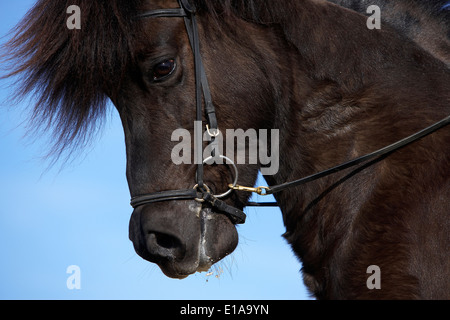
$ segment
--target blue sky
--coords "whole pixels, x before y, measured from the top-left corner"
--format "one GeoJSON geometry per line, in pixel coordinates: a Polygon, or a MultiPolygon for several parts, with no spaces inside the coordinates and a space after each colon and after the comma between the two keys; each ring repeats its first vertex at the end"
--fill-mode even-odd
{"type": "MultiPolygon", "coordinates": [[[[284,231],[280,210],[272,208],[247,208],[248,219],[245,225],[239,226],[240,244],[233,254],[217,265],[213,275],[197,274],[181,281],[166,278],[156,265],[151,264],[138,257],[128,239],[128,223],[132,210],[129,204],[129,195],[125,174],[125,150],[123,133],[117,113],[111,106],[106,124],[89,148],[79,152],[73,160],[63,166],[60,162],[48,169],[49,162],[41,158],[49,148],[46,137],[24,137],[26,130],[27,103],[12,106],[4,100],[15,91],[6,80],[0,80],[0,299],[307,299],[308,295],[303,285],[299,271],[302,267],[281,235],[284,231]],[[81,290],[69,290],[65,283],[70,275],[65,272],[69,265],[78,265],[81,271],[81,290]]],[[[30,0],[0,1],[0,36],[4,37],[34,3],[30,0]]]]}

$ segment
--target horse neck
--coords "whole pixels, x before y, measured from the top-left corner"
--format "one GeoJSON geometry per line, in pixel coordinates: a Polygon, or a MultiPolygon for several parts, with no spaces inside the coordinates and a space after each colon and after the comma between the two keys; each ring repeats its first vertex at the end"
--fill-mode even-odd
{"type": "Polygon", "coordinates": [[[301,1],[288,1],[289,7],[279,14],[284,16],[278,19],[282,26],[286,40],[295,46],[298,50],[299,56],[308,69],[303,71],[309,72],[310,77],[318,79],[331,79],[343,87],[351,91],[357,89],[369,81],[375,81],[380,79],[375,71],[379,68],[379,64],[386,60],[393,65],[403,62],[405,50],[404,44],[407,40],[391,30],[388,26],[383,25],[382,30],[371,29],[367,28],[367,17],[361,15],[325,1],[305,0],[301,1]],[[391,55],[389,59],[385,59],[385,54],[391,55]],[[374,80],[371,76],[379,78],[374,80]],[[287,10],[290,14],[286,15],[287,10]]]}
{"type": "MultiPolygon", "coordinates": [[[[449,80],[449,75],[443,63],[434,59],[425,51],[386,27],[381,30],[369,30],[366,25],[366,18],[362,16],[326,2],[299,1],[291,3],[291,19],[280,20],[285,38],[297,49],[287,61],[293,73],[290,85],[290,100],[278,107],[279,115],[276,127],[280,128],[280,169],[277,175],[266,178],[270,184],[277,184],[315,173],[391,144],[445,117],[449,110],[444,107],[442,97],[449,97],[445,85],[449,80]],[[430,108],[432,104],[443,108],[430,108]],[[426,91],[435,93],[433,98],[426,91]],[[434,73],[432,81],[428,76],[434,73]]],[[[295,207],[305,209],[317,196],[316,190],[323,190],[337,181],[334,176],[283,193],[278,199],[285,215],[295,207]],[[288,199],[298,199],[297,203],[288,199]]],[[[375,166],[366,170],[366,175],[374,176],[375,166]]],[[[352,188],[347,182],[346,187],[352,188]]],[[[364,195],[360,193],[361,200],[364,195]]]]}
{"type": "MultiPolygon", "coordinates": [[[[297,7],[291,9],[299,19],[283,21],[284,37],[296,48],[284,59],[293,73],[284,77],[290,79],[283,103],[278,105],[275,127],[280,129],[280,161],[278,174],[264,177],[270,185],[296,180],[374,151],[410,135],[444,118],[450,113],[449,72],[444,64],[433,58],[415,45],[386,28],[379,31],[366,29],[364,17],[326,3],[298,1],[297,7]]],[[[286,231],[284,236],[303,263],[305,284],[320,298],[340,297],[351,286],[353,277],[343,271],[359,252],[356,245],[361,232],[374,238],[379,229],[388,232],[395,242],[405,241],[406,227],[401,221],[406,215],[417,216],[424,215],[423,208],[418,201],[433,187],[438,195],[445,199],[446,185],[449,155],[444,146],[449,144],[450,134],[448,130],[425,138],[379,161],[348,169],[275,195],[282,212],[286,231]],[[366,232],[367,226],[374,226],[375,233],[366,232]],[[335,291],[326,288],[340,288],[343,292],[335,291]],[[421,190],[420,185],[429,187],[421,190]],[[385,227],[388,221],[390,228],[385,227]]],[[[382,250],[380,245],[371,247],[373,257],[382,250]]],[[[364,265],[370,264],[364,257],[357,261],[364,265]]],[[[355,293],[349,289],[349,297],[355,293]]],[[[397,270],[402,270],[396,263],[397,270]]]]}

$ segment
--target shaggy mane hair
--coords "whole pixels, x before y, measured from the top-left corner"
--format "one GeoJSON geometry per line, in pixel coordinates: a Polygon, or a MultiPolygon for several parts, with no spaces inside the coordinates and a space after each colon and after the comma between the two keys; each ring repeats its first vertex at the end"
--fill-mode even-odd
{"type": "Polygon", "coordinates": [[[40,0],[35,5],[12,31],[12,37],[2,48],[3,54],[1,58],[9,73],[2,78],[15,77],[17,89],[14,99],[18,101],[27,95],[32,94],[37,98],[31,120],[32,125],[45,130],[51,129],[54,137],[53,153],[59,156],[68,145],[76,146],[85,144],[90,136],[98,127],[97,121],[102,119],[106,109],[107,97],[113,98],[117,93],[122,77],[131,59],[133,38],[136,31],[132,18],[138,10],[139,0],[113,1],[72,0],[68,1],[40,0]],[[66,11],[71,4],[80,6],[82,29],[69,30],[65,24],[69,16],[66,11]]]}

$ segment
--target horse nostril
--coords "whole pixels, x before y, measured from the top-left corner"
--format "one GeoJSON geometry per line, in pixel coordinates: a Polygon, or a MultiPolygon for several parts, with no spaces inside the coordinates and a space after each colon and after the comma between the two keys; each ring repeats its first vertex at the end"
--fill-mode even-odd
{"type": "Polygon", "coordinates": [[[164,259],[171,260],[178,260],[183,258],[185,253],[184,247],[179,239],[171,235],[159,232],[149,231],[147,234],[147,249],[151,255],[159,257],[164,259]]]}
{"type": "Polygon", "coordinates": [[[156,238],[156,241],[158,245],[164,248],[170,249],[178,247],[180,244],[178,239],[169,235],[161,233],[154,233],[156,238]]]}

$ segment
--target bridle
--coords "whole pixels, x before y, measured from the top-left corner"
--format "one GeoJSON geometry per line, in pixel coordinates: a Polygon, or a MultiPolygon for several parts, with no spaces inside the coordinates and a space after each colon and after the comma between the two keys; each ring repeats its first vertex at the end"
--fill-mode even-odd
{"type": "MultiPolygon", "coordinates": [[[[202,93],[205,107],[204,111],[206,115],[207,123],[206,128],[213,144],[219,133],[215,109],[213,104],[209,86],[200,51],[198,27],[196,19],[196,8],[187,0],[178,0],[181,8],[167,9],[158,9],[146,12],[138,16],[137,19],[164,17],[183,17],[191,47],[193,52],[195,71],[196,121],[203,122],[202,93]]],[[[237,186],[238,172],[237,168],[232,160],[222,155],[218,155],[214,154],[197,165],[196,180],[195,186],[191,189],[172,190],[152,193],[131,198],[131,204],[133,209],[146,204],[165,201],[182,200],[195,200],[201,203],[207,203],[217,210],[227,215],[234,224],[241,224],[245,222],[246,215],[240,210],[227,204],[219,198],[225,197],[233,191],[231,188],[225,193],[218,195],[211,194],[211,189],[203,182],[204,164],[211,160],[219,158],[224,160],[234,168],[234,178],[233,187],[237,186]]],[[[202,134],[198,134],[194,138],[198,146],[202,146],[202,134]]],[[[202,148],[197,148],[196,159],[203,159],[203,152],[202,148]]]]}
{"type": "MultiPolygon", "coordinates": [[[[297,180],[269,187],[246,187],[237,185],[238,177],[238,169],[232,160],[222,155],[214,154],[197,165],[196,182],[195,186],[190,189],[171,190],[146,194],[133,197],[130,204],[134,208],[151,203],[180,200],[194,200],[200,203],[207,203],[219,212],[228,216],[233,223],[240,224],[245,222],[246,216],[243,212],[219,199],[226,197],[234,190],[252,192],[262,195],[272,194],[313,181],[373,159],[380,158],[408,145],[444,127],[450,123],[450,115],[442,120],[412,135],[383,148],[323,171],[297,180]],[[218,158],[225,160],[234,170],[234,182],[228,185],[229,191],[219,195],[213,195],[210,189],[203,181],[204,164],[218,158]]],[[[146,12],[137,16],[137,19],[164,17],[183,17],[193,54],[195,67],[196,107],[196,121],[202,122],[204,110],[207,119],[206,129],[213,144],[219,132],[216,115],[200,51],[198,27],[196,17],[196,8],[187,0],[178,0],[181,8],[167,9],[158,9],[146,12]],[[203,110],[202,103],[202,93],[205,106],[203,110]]],[[[277,206],[277,203],[269,202],[258,203],[250,202],[246,206],[277,206]]],[[[203,159],[203,148],[197,148],[197,159],[203,159]]],[[[202,146],[202,135],[198,134],[194,138],[198,142],[198,146],[202,146]]]]}

